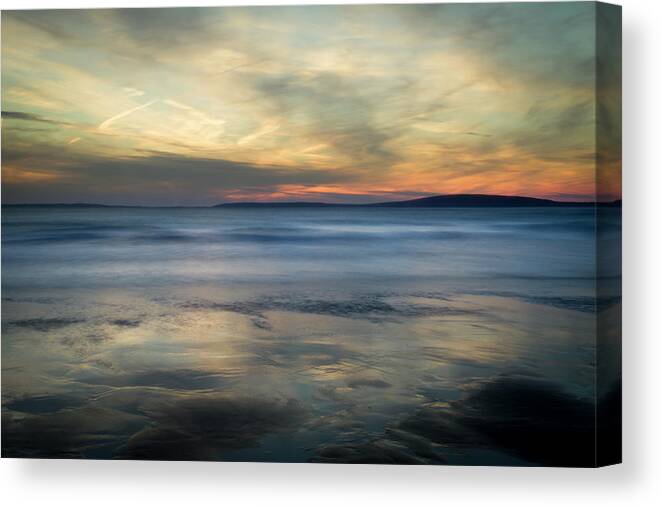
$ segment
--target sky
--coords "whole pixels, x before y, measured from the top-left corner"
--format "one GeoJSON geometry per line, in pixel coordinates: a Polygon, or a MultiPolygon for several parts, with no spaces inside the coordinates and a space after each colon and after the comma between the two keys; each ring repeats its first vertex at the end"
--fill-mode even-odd
{"type": "Polygon", "coordinates": [[[480,193],[530,196],[566,200],[619,199],[619,89],[614,84],[596,98],[595,75],[615,76],[616,70],[597,71],[594,2],[563,3],[404,5],[22,11],[2,12],[2,197],[4,203],[92,202],[104,204],[202,206],[231,201],[276,201],[375,202],[439,194],[480,193]],[[596,110],[611,120],[596,149],[596,110]],[[596,160],[603,162],[595,179],[596,160]]]}

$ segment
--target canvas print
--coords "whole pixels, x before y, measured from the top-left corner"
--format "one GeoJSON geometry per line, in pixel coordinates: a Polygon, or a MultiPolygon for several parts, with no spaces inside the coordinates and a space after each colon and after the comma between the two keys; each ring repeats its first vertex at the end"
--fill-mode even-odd
{"type": "Polygon", "coordinates": [[[45,458],[592,467],[617,463],[621,455],[621,184],[621,12],[618,6],[592,2],[303,6],[2,11],[2,457],[45,458]]]}

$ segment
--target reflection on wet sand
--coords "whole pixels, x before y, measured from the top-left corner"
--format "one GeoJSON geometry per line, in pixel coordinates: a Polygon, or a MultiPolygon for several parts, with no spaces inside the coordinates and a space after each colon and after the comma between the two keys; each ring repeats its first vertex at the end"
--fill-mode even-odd
{"type": "MultiPolygon", "coordinates": [[[[21,331],[22,341],[13,345],[5,364],[5,392],[23,392],[5,404],[6,455],[117,457],[151,459],[250,459],[239,451],[259,448],[264,436],[306,444],[292,459],[339,462],[411,463],[443,463],[482,447],[497,448],[532,463],[563,464],[563,442],[574,449],[590,430],[589,343],[572,343],[560,323],[563,316],[572,327],[583,319],[578,313],[492,297],[466,295],[436,302],[400,296],[397,302],[371,295],[350,302],[316,301],[283,303],[284,296],[254,303],[173,302],[148,305],[157,317],[119,318],[124,313],[111,306],[105,319],[86,324],[63,316],[56,325],[38,318],[7,321],[6,329],[21,331]],[[575,372],[573,394],[536,376],[559,374],[568,368],[575,372]],[[534,322],[507,322],[508,308],[511,315],[538,316],[534,322]],[[552,333],[539,331],[550,318],[557,322],[552,333]],[[38,346],[51,360],[34,360],[33,351],[38,346]],[[543,436],[550,431],[559,441],[551,443],[543,436]],[[512,372],[509,377],[494,376],[494,371],[512,372]],[[541,427],[530,426],[530,419],[540,419],[541,427]],[[555,365],[557,354],[566,354],[560,365],[555,365]],[[567,427],[565,416],[574,421],[575,428],[567,427]],[[526,377],[525,368],[538,372],[526,377]],[[520,437],[525,426],[529,439],[520,437]],[[34,376],[44,382],[35,387],[34,376]]],[[[590,319],[583,317],[585,329],[589,331],[590,319]]]]}

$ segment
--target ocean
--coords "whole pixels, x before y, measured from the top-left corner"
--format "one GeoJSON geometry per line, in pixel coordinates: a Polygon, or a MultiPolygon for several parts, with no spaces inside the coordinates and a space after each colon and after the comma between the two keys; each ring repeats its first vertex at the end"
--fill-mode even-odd
{"type": "MultiPolygon", "coordinates": [[[[598,299],[594,208],[132,208],[126,207],[3,207],[2,220],[2,456],[249,461],[499,465],[586,465],[594,457],[596,311],[619,312],[619,248],[607,250],[612,261],[599,267],[600,290],[598,299]]],[[[606,245],[618,245],[620,209],[601,209],[600,230],[606,245]]]]}

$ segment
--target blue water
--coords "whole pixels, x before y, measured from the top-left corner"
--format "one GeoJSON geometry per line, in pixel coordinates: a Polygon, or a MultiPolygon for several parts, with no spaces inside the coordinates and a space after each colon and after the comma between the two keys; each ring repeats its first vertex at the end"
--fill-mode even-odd
{"type": "MultiPolygon", "coordinates": [[[[181,209],[8,207],[2,215],[2,315],[3,455],[51,457],[480,464],[583,464],[592,450],[595,335],[595,213],[590,208],[396,209],[375,208],[181,209]]],[[[617,270],[609,271],[611,263],[600,267],[600,301],[605,311],[618,306],[617,270]]],[[[619,210],[605,210],[600,231],[606,242],[619,238],[619,210]]]]}

